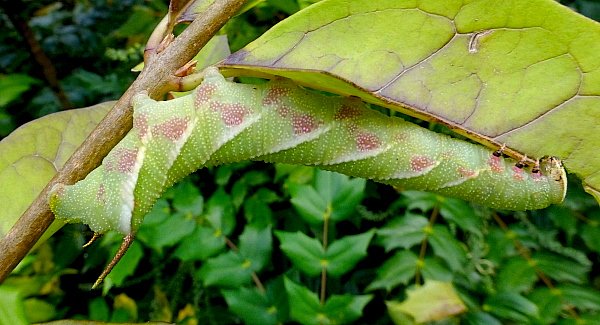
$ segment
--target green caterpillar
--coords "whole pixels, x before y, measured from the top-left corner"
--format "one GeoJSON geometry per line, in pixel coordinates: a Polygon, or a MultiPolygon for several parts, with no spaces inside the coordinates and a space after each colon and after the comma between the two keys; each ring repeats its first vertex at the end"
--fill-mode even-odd
{"type": "Polygon", "coordinates": [[[307,91],[286,80],[271,81],[263,85],[238,84],[226,81],[215,68],[208,68],[204,81],[192,94],[169,101],[157,102],[141,94],[134,98],[134,128],[103,160],[103,164],[75,185],[56,185],[50,196],[50,205],[57,218],[86,223],[96,234],[115,229],[123,234],[135,233],[143,218],[164,190],[199,168],[246,160],[257,160],[308,165],[389,184],[400,189],[425,190],[460,198],[498,209],[521,210],[538,209],[563,200],[566,188],[565,172],[557,158],[542,159],[539,169],[516,167],[516,160],[503,158],[486,148],[430,131],[398,118],[390,117],[368,108],[359,99],[322,95],[307,91]]]}

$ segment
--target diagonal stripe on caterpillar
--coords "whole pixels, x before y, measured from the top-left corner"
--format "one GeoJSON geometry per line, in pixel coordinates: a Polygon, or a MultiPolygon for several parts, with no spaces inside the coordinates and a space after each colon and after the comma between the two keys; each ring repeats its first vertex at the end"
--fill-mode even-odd
{"type": "Polygon", "coordinates": [[[566,174],[558,159],[542,159],[540,172],[533,172],[529,169],[515,167],[516,161],[497,157],[487,148],[433,132],[398,118],[389,117],[368,108],[358,99],[322,95],[307,91],[286,80],[271,81],[263,85],[251,85],[228,82],[213,68],[208,68],[204,81],[192,94],[169,101],[157,102],[142,94],[134,97],[134,128],[103,160],[103,164],[75,185],[56,185],[50,197],[51,208],[57,217],[68,221],[87,223],[96,234],[115,229],[123,234],[135,233],[144,216],[167,188],[199,168],[245,160],[257,160],[317,166],[321,168],[388,184],[400,189],[425,190],[460,198],[498,209],[521,210],[538,209],[563,200],[566,188],[566,174]]]}

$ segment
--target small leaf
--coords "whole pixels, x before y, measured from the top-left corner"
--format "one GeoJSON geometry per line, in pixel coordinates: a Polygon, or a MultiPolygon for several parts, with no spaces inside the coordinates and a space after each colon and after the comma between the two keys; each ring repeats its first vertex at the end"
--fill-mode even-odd
{"type": "Polygon", "coordinates": [[[231,234],[236,225],[236,221],[234,207],[232,203],[232,199],[221,186],[210,198],[207,203],[206,211],[202,214],[202,220],[207,223],[206,226],[214,229],[217,233],[227,235],[231,234]]]}
{"type": "Polygon", "coordinates": [[[548,216],[554,223],[558,228],[564,230],[568,236],[569,240],[577,233],[577,220],[572,211],[568,208],[563,206],[554,205],[549,207],[546,211],[548,216]]]}
{"type": "Polygon", "coordinates": [[[534,303],[522,296],[516,293],[503,292],[489,297],[486,300],[483,309],[501,318],[523,323],[527,323],[530,318],[539,318],[539,311],[537,307],[534,303]]]}
{"type": "Polygon", "coordinates": [[[333,295],[326,301],[323,312],[333,324],[345,324],[350,323],[362,316],[362,311],[366,304],[372,299],[372,295],[333,295]]]}
{"type": "Polygon", "coordinates": [[[105,321],[103,322],[109,321],[110,315],[110,309],[108,305],[103,297],[99,297],[90,301],[88,306],[89,312],[89,319],[95,321],[105,321]]]}
{"type": "Polygon", "coordinates": [[[280,248],[298,269],[310,276],[315,276],[321,273],[324,266],[322,264],[325,252],[321,244],[318,240],[311,238],[300,232],[292,233],[279,231],[275,231],[275,233],[281,243],[280,248]]]}
{"type": "Polygon", "coordinates": [[[370,283],[366,290],[370,291],[378,289],[384,289],[388,292],[400,284],[407,285],[410,280],[414,277],[417,269],[417,263],[418,257],[410,251],[405,250],[397,253],[392,257],[385,261],[386,262],[377,269],[377,274],[373,282],[370,283]]]}
{"type": "Polygon", "coordinates": [[[190,216],[180,212],[175,212],[160,224],[152,227],[147,227],[142,234],[142,229],[139,230],[140,238],[143,238],[144,242],[149,246],[160,252],[163,248],[174,245],[179,242],[185,237],[189,235],[194,231],[197,224],[194,219],[190,216]]]}
{"type": "Polygon", "coordinates": [[[304,325],[311,324],[320,324],[318,321],[322,307],[316,294],[304,287],[286,278],[284,280],[285,287],[288,297],[290,309],[290,317],[304,325]]]}
{"type": "Polygon", "coordinates": [[[465,249],[461,246],[460,242],[456,240],[455,236],[452,235],[445,226],[435,225],[428,239],[436,255],[445,260],[453,271],[457,271],[462,270],[467,261],[465,249]]]}
{"type": "Polygon", "coordinates": [[[366,250],[374,232],[370,231],[359,235],[347,236],[335,241],[327,250],[324,250],[321,243],[317,240],[309,237],[300,232],[294,233],[278,232],[276,234],[281,242],[280,246],[286,255],[291,259],[293,264],[306,274],[313,276],[320,274],[324,269],[329,274],[333,276],[341,276],[353,268],[360,260],[366,256],[366,250]]]}
{"type": "MultiPolygon", "coordinates": [[[[214,255],[222,250],[225,245],[224,235],[229,235],[235,226],[235,219],[234,210],[229,195],[225,192],[223,188],[220,188],[207,200],[203,213],[194,220],[189,221],[195,223],[187,225],[187,231],[193,231],[179,240],[179,244],[174,255],[184,260],[204,260],[214,255]]],[[[157,227],[148,229],[142,226],[137,238],[143,238],[145,242],[151,241],[150,247],[156,247],[153,237],[162,235],[161,223],[157,227]]],[[[157,208],[158,203],[149,215],[145,217],[144,225],[153,219],[152,215],[157,208]]],[[[168,215],[165,219],[172,219],[168,215]]]]}
{"type": "Polygon", "coordinates": [[[21,295],[18,289],[3,284],[0,288],[0,318],[3,322],[3,324],[9,324],[22,325],[29,324],[26,318],[25,313],[23,302],[21,295]]]}
{"type": "Polygon", "coordinates": [[[325,251],[326,256],[325,260],[326,264],[327,273],[335,277],[341,276],[351,270],[361,260],[367,255],[367,248],[371,239],[374,235],[374,231],[369,231],[362,234],[342,237],[333,242],[325,251]]]}
{"type": "Polygon", "coordinates": [[[7,75],[0,75],[0,89],[2,89],[2,96],[0,96],[0,107],[6,106],[7,104],[16,99],[20,98],[23,93],[30,89],[32,85],[39,84],[40,80],[36,79],[24,74],[11,74],[7,75]]]}
{"type": "Polygon", "coordinates": [[[572,260],[555,254],[541,252],[537,252],[533,257],[533,259],[539,269],[553,279],[559,281],[565,281],[579,284],[585,282],[586,276],[590,269],[590,265],[583,265],[572,260]]]}
{"type": "Polygon", "coordinates": [[[274,222],[273,214],[269,206],[267,201],[262,198],[259,198],[255,195],[244,201],[243,207],[244,215],[248,223],[252,223],[262,227],[273,224],[274,222]]]}
{"type": "Polygon", "coordinates": [[[200,278],[202,279],[205,286],[216,286],[233,288],[248,284],[251,280],[252,269],[250,269],[251,263],[235,252],[230,251],[213,258],[208,259],[196,274],[200,278]]]}
{"type": "Polygon", "coordinates": [[[215,255],[223,250],[225,246],[225,240],[220,231],[207,227],[196,227],[193,233],[186,237],[180,242],[173,255],[184,261],[199,260],[204,260],[215,255]]]}
{"type": "Polygon", "coordinates": [[[353,179],[347,176],[337,173],[320,170],[317,170],[315,174],[314,185],[297,185],[292,188],[292,197],[291,201],[298,212],[306,221],[312,224],[321,224],[326,218],[336,222],[344,220],[349,217],[354,213],[356,207],[363,198],[366,180],[357,178],[353,179]]]}
{"type": "Polygon", "coordinates": [[[536,288],[536,289],[528,295],[528,299],[535,303],[539,310],[540,320],[543,324],[555,324],[562,310],[562,302],[560,290],[554,290],[547,288],[536,288]]]}
{"type": "Polygon", "coordinates": [[[249,223],[244,229],[243,233],[240,235],[239,252],[244,258],[247,261],[251,262],[250,270],[257,272],[267,265],[271,259],[272,243],[271,226],[260,228],[249,223]]]}
{"type": "Polygon", "coordinates": [[[426,281],[430,280],[434,280],[444,282],[448,282],[452,281],[453,277],[453,273],[439,257],[434,257],[428,258],[427,256],[424,260],[423,265],[421,269],[421,273],[426,281]]]}
{"type": "Polygon", "coordinates": [[[502,325],[502,323],[491,315],[487,313],[479,311],[474,311],[476,312],[470,312],[465,315],[464,320],[466,325],[502,325]]]}
{"type": "Polygon", "coordinates": [[[498,291],[517,292],[521,292],[528,291],[538,279],[535,269],[523,258],[519,256],[508,259],[506,263],[501,266],[496,280],[496,284],[498,291]]]}
{"type": "Polygon", "coordinates": [[[464,201],[460,200],[447,198],[440,205],[440,215],[447,220],[455,223],[462,229],[479,236],[483,236],[481,230],[483,227],[480,216],[478,216],[472,206],[464,201]]]}
{"type": "Polygon", "coordinates": [[[185,181],[176,185],[174,189],[177,194],[173,200],[173,208],[178,211],[191,216],[196,216],[202,213],[204,200],[200,192],[197,187],[193,185],[190,181],[185,181]]]}
{"type": "Polygon", "coordinates": [[[418,323],[422,323],[445,319],[465,312],[467,309],[455,290],[451,283],[435,281],[427,281],[423,286],[407,291],[408,298],[404,302],[390,301],[386,302],[388,313],[392,314],[401,313],[410,315],[418,323]]]}
{"type": "Polygon", "coordinates": [[[596,311],[600,310],[600,293],[598,290],[591,287],[585,287],[576,285],[568,284],[564,284],[557,287],[564,298],[565,302],[581,310],[591,310],[596,311]]]}
{"type": "Polygon", "coordinates": [[[229,290],[221,290],[221,292],[232,312],[239,316],[243,319],[245,324],[254,325],[262,325],[277,324],[279,320],[278,317],[279,312],[276,307],[265,294],[260,292],[255,288],[248,288],[243,287],[229,290]]]}
{"type": "Polygon", "coordinates": [[[425,237],[424,229],[428,224],[428,220],[424,217],[416,214],[408,213],[403,217],[399,218],[395,218],[386,224],[384,227],[377,230],[377,242],[384,246],[385,250],[389,252],[391,250],[398,247],[408,249],[422,241],[425,237]]]}
{"type": "Polygon", "coordinates": [[[400,192],[407,202],[407,210],[419,210],[423,212],[429,211],[440,204],[445,198],[437,194],[429,192],[417,191],[411,190],[400,192]]]}
{"type": "Polygon", "coordinates": [[[580,234],[587,247],[596,252],[596,253],[600,253],[600,227],[596,224],[585,224],[580,234]]]}
{"type": "MultiPolygon", "coordinates": [[[[33,298],[29,298],[24,301],[24,307],[27,315],[27,319],[30,323],[34,323],[43,322],[49,321],[56,317],[57,312],[56,307],[52,304],[44,300],[33,298]]],[[[6,320],[3,316],[1,321],[5,322],[6,320]]],[[[10,324],[8,323],[2,323],[5,324],[10,324]]]]}
{"type": "Polygon", "coordinates": [[[286,290],[288,294],[290,309],[290,315],[292,319],[304,325],[339,324],[344,324],[349,323],[359,318],[362,314],[362,310],[367,303],[372,299],[372,295],[333,295],[326,301],[325,305],[321,305],[316,294],[304,287],[286,278],[284,280],[286,290]]]}

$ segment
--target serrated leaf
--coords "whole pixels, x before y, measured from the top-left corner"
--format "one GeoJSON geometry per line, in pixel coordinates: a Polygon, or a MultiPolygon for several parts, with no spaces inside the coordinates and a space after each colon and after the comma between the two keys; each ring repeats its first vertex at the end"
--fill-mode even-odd
{"type": "Polygon", "coordinates": [[[225,290],[221,290],[221,292],[232,312],[239,316],[243,319],[245,324],[254,325],[267,325],[272,324],[274,325],[278,323],[278,311],[276,307],[265,294],[260,292],[255,288],[248,288],[242,287],[237,289],[225,290]]]}
{"type": "Polygon", "coordinates": [[[467,325],[502,325],[502,323],[491,315],[487,313],[479,311],[475,311],[477,312],[470,312],[465,315],[464,320],[466,324],[467,325]]]}
{"type": "Polygon", "coordinates": [[[557,227],[565,231],[567,235],[570,243],[572,238],[577,232],[577,220],[573,214],[573,211],[566,207],[558,206],[551,206],[546,210],[549,218],[552,220],[557,227]]]}
{"type": "Polygon", "coordinates": [[[407,249],[421,242],[425,237],[424,229],[429,223],[426,217],[410,213],[408,213],[403,217],[395,218],[387,223],[385,226],[377,230],[377,242],[384,246],[385,250],[389,251],[395,248],[402,248],[407,249]]]}
{"type": "Polygon", "coordinates": [[[506,263],[501,265],[495,282],[498,291],[517,292],[521,292],[528,291],[534,284],[538,278],[534,268],[523,258],[519,256],[510,258],[506,263]]]}
{"type": "MultiPolygon", "coordinates": [[[[185,230],[187,234],[176,241],[179,243],[174,254],[183,260],[204,260],[220,252],[225,247],[225,240],[223,236],[228,235],[232,232],[235,226],[235,219],[234,210],[229,195],[225,192],[223,188],[219,188],[208,200],[205,205],[203,213],[194,220],[187,216],[186,218],[190,219],[190,223],[181,230],[185,230]]],[[[151,213],[145,217],[144,224],[140,229],[138,236],[146,242],[150,242],[149,246],[159,248],[152,238],[160,235],[163,230],[159,224],[154,227],[146,227],[145,225],[153,219],[153,214],[157,206],[155,206],[151,213]]],[[[170,222],[165,219],[172,218],[169,214],[160,222],[170,222]]],[[[171,237],[171,235],[165,235],[165,237],[171,237]]]]}
{"type": "Polygon", "coordinates": [[[290,315],[292,319],[304,325],[339,324],[344,324],[349,323],[359,318],[362,314],[362,310],[367,303],[372,299],[372,295],[333,295],[321,306],[317,295],[308,289],[285,278],[284,283],[288,296],[290,308],[290,315]]]}
{"type": "Polygon", "coordinates": [[[184,261],[201,260],[205,260],[210,257],[211,257],[220,252],[225,248],[225,239],[220,232],[208,227],[196,227],[193,233],[181,240],[174,253],[174,255],[184,261]]]}
{"type": "Polygon", "coordinates": [[[585,224],[581,232],[581,237],[584,241],[588,248],[589,248],[597,253],[600,253],[600,227],[596,224],[585,224]]]}
{"type": "Polygon", "coordinates": [[[554,280],[571,282],[579,284],[585,282],[586,276],[590,269],[590,265],[583,265],[571,259],[550,253],[538,252],[532,256],[536,266],[544,273],[554,280]]]}
{"type": "MultiPolygon", "coordinates": [[[[85,108],[65,111],[48,115],[28,123],[20,127],[0,142],[0,202],[3,202],[0,211],[0,236],[4,235],[21,215],[76,149],[111,108],[114,102],[108,102],[85,108]]],[[[62,223],[55,222],[43,237],[48,237],[62,226],[62,223]]]]}
{"type": "Polygon", "coordinates": [[[485,301],[483,309],[503,319],[507,319],[521,323],[527,323],[530,318],[539,318],[539,311],[536,305],[526,298],[516,293],[504,292],[495,295],[489,296],[485,301]]]}
{"type": "Polygon", "coordinates": [[[440,205],[440,215],[447,220],[455,223],[462,229],[479,236],[483,236],[481,230],[483,227],[480,216],[478,216],[472,206],[461,200],[446,198],[440,205]]]}
{"type": "Polygon", "coordinates": [[[275,232],[281,243],[280,247],[282,250],[295,266],[305,273],[311,276],[315,276],[319,274],[324,270],[332,276],[341,276],[353,268],[360,260],[366,256],[366,250],[374,232],[370,231],[362,234],[344,237],[335,241],[325,250],[319,241],[309,237],[300,232],[292,233],[277,231],[275,232]]]}
{"type": "Polygon", "coordinates": [[[441,258],[437,257],[426,257],[423,262],[421,272],[423,276],[426,281],[430,280],[434,280],[444,282],[450,282],[454,278],[453,273],[446,265],[448,263],[444,263],[441,258]]]}
{"type": "Polygon", "coordinates": [[[401,284],[407,285],[410,280],[414,277],[417,269],[417,265],[418,257],[410,251],[401,251],[385,261],[377,270],[375,279],[367,286],[366,290],[370,291],[378,289],[385,289],[388,293],[392,289],[401,284]]]}
{"type": "Polygon", "coordinates": [[[192,216],[196,216],[202,213],[203,210],[204,200],[199,190],[192,182],[185,181],[176,185],[174,189],[178,194],[173,198],[173,208],[178,211],[187,215],[192,216]]]}
{"type": "Polygon", "coordinates": [[[406,206],[408,210],[419,210],[423,212],[430,211],[444,201],[446,197],[433,193],[429,192],[409,190],[406,190],[401,192],[404,201],[406,201],[406,206]]]}
{"type": "Polygon", "coordinates": [[[206,226],[210,227],[220,234],[229,235],[235,227],[236,223],[235,213],[231,198],[221,186],[210,198],[207,203],[206,210],[202,216],[203,224],[206,222],[206,226]]]}
{"type": "Polygon", "coordinates": [[[159,224],[152,227],[148,227],[145,229],[140,228],[139,235],[140,239],[143,239],[146,244],[159,252],[166,247],[175,245],[194,231],[197,225],[193,217],[185,214],[185,213],[176,212],[159,224]]]}
{"type": "Polygon", "coordinates": [[[253,196],[244,202],[243,207],[244,215],[248,223],[252,223],[261,226],[266,226],[274,223],[273,219],[273,214],[267,202],[267,200],[253,196]]]}
{"type": "Polygon", "coordinates": [[[560,290],[554,290],[547,288],[537,288],[526,297],[533,302],[539,308],[540,322],[543,324],[554,324],[559,316],[561,312],[562,308],[562,300],[560,294],[560,290]]]}
{"type": "Polygon", "coordinates": [[[427,281],[423,286],[407,291],[407,299],[402,302],[390,301],[386,302],[388,313],[392,314],[401,313],[410,315],[416,323],[422,323],[445,319],[465,312],[467,308],[457,294],[451,283],[435,281],[427,281]]]}
{"type": "Polygon", "coordinates": [[[365,233],[356,235],[346,236],[336,240],[325,250],[325,266],[328,274],[335,277],[338,277],[343,275],[354,268],[357,263],[367,255],[367,248],[374,234],[374,231],[369,231],[365,233]]]}
{"type": "Polygon", "coordinates": [[[311,238],[300,232],[292,233],[279,231],[275,231],[275,233],[281,243],[280,248],[298,269],[310,276],[315,276],[321,273],[323,267],[322,262],[325,255],[324,248],[318,240],[311,238]]]}
{"type": "Polygon", "coordinates": [[[196,275],[202,279],[205,286],[216,286],[230,288],[238,287],[249,283],[251,279],[252,270],[250,269],[251,263],[238,254],[230,251],[213,258],[206,260],[196,275]]]}
{"type": "Polygon", "coordinates": [[[568,284],[563,284],[557,287],[560,293],[564,299],[564,302],[569,304],[581,310],[585,310],[600,311],[600,292],[596,289],[589,287],[585,287],[576,285],[568,284]]]}
{"type": "Polygon", "coordinates": [[[336,222],[341,221],[351,216],[357,206],[364,197],[365,179],[353,178],[337,173],[321,170],[317,170],[315,173],[314,185],[300,185],[294,186],[291,190],[292,197],[291,202],[301,216],[308,222],[312,224],[320,224],[326,219],[336,222]]]}
{"type": "Polygon", "coordinates": [[[291,78],[301,84],[344,95],[351,95],[422,119],[439,121],[474,140],[494,147],[504,144],[530,157],[557,156],[562,158],[568,170],[582,179],[587,191],[600,200],[600,156],[594,155],[600,135],[596,130],[600,118],[594,113],[600,109],[600,25],[553,0],[507,1],[417,1],[325,0],[301,11],[275,26],[256,40],[226,59],[221,66],[234,74],[273,74],[291,78]]]}
{"type": "Polygon", "coordinates": [[[257,272],[262,269],[271,259],[272,243],[271,226],[260,228],[249,223],[244,229],[243,233],[240,235],[239,252],[247,261],[251,262],[250,270],[257,272]]]}
{"type": "Polygon", "coordinates": [[[435,254],[444,260],[450,267],[454,271],[462,270],[467,260],[465,250],[461,244],[448,230],[445,226],[435,225],[431,233],[428,238],[429,242],[431,245],[435,254]]]}

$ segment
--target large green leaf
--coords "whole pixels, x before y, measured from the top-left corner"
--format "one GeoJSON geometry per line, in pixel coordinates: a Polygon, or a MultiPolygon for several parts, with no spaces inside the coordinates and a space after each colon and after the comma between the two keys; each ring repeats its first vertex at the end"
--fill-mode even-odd
{"type": "MultiPolygon", "coordinates": [[[[48,182],[106,114],[115,102],[107,102],[86,108],[61,112],[49,115],[26,124],[22,126],[0,142],[0,197],[3,206],[0,210],[0,236],[4,235],[37,196],[48,182]]],[[[56,225],[52,229],[57,230],[56,225]]]]}
{"type": "Polygon", "coordinates": [[[514,0],[510,1],[478,0],[465,1],[461,0],[324,0],[283,21],[259,38],[221,63],[221,67],[226,73],[244,75],[279,75],[293,79],[302,84],[340,94],[358,96],[369,102],[385,106],[422,119],[444,123],[458,132],[493,148],[506,143],[509,154],[515,155],[519,152],[535,158],[549,155],[561,157],[568,171],[582,178],[587,191],[600,200],[600,157],[597,153],[600,135],[596,130],[600,118],[600,25],[551,0],[514,0]]]}

